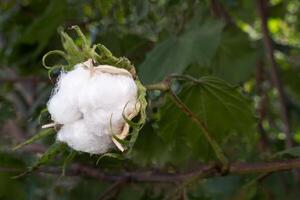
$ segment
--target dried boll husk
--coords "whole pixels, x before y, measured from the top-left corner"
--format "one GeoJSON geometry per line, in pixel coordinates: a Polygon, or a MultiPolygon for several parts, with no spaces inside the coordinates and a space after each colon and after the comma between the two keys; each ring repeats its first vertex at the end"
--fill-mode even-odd
{"type": "Polygon", "coordinates": [[[53,94],[48,103],[48,109],[54,122],[63,125],[59,131],[56,140],[67,143],[71,147],[76,150],[93,154],[99,154],[107,152],[115,144],[123,152],[124,148],[113,136],[123,139],[128,135],[129,130],[129,126],[124,119],[123,114],[127,119],[131,119],[138,114],[140,107],[137,97],[138,89],[136,84],[131,74],[126,70],[107,65],[94,66],[92,60],[87,61],[76,65],[72,71],[62,73],[53,94]]]}

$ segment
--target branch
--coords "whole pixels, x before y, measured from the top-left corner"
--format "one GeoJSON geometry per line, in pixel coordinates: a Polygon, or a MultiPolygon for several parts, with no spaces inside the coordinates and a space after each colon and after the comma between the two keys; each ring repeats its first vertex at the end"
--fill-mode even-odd
{"type": "Polygon", "coordinates": [[[166,79],[165,81],[163,81],[158,83],[147,85],[145,86],[148,91],[155,90],[159,90],[163,92],[165,92],[169,90],[170,89],[170,85],[166,79]]]}
{"type": "MultiPolygon", "coordinates": [[[[70,168],[66,173],[67,176],[84,176],[90,178],[94,178],[103,181],[114,182],[122,180],[128,180],[128,182],[148,182],[157,183],[157,182],[174,184],[173,183],[185,181],[195,176],[205,178],[221,176],[220,170],[218,166],[213,163],[199,166],[196,170],[188,172],[182,173],[154,172],[153,171],[135,172],[121,172],[115,173],[107,172],[92,167],[79,164],[73,164],[70,168]]],[[[281,171],[296,169],[300,168],[300,159],[293,159],[291,160],[285,160],[266,162],[245,163],[237,162],[231,164],[228,170],[228,175],[244,175],[260,173],[271,173],[281,171]]],[[[57,167],[41,167],[34,172],[36,173],[57,174],[61,174],[61,168],[57,167]]],[[[9,167],[0,167],[0,172],[21,173],[24,169],[13,168],[9,167]]]]}
{"type": "Polygon", "coordinates": [[[264,68],[262,60],[258,60],[256,66],[256,92],[259,97],[260,97],[256,110],[258,114],[258,118],[259,118],[257,125],[257,131],[259,132],[260,136],[260,148],[264,151],[268,150],[270,145],[269,142],[268,137],[265,130],[263,126],[263,122],[265,118],[267,109],[267,97],[266,92],[263,86],[263,84],[265,80],[265,75],[264,68]]]}
{"type": "Polygon", "coordinates": [[[263,41],[266,53],[271,65],[271,77],[274,87],[277,89],[279,97],[280,109],[280,114],[284,124],[284,132],[286,136],[286,147],[290,147],[293,145],[293,141],[291,131],[290,125],[288,117],[288,113],[285,96],[283,88],[282,83],[279,76],[279,69],[274,56],[274,50],[271,39],[269,30],[267,24],[268,19],[267,14],[267,4],[266,0],[257,0],[257,7],[258,13],[261,19],[261,26],[263,34],[263,41]]]}
{"type": "Polygon", "coordinates": [[[219,0],[211,0],[211,2],[210,6],[212,11],[215,16],[219,18],[224,19],[224,21],[225,21],[227,25],[234,26],[232,27],[236,26],[235,22],[230,15],[228,11],[227,11],[219,0]]]}

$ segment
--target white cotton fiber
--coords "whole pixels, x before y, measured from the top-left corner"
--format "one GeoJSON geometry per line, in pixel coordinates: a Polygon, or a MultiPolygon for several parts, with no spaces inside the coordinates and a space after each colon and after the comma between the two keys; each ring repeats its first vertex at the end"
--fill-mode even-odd
{"type": "Polygon", "coordinates": [[[124,120],[120,111],[113,111],[115,110],[110,111],[101,109],[95,109],[95,110],[87,112],[84,113],[84,118],[86,122],[90,129],[98,135],[106,134],[113,135],[111,134],[116,134],[120,132],[124,122],[124,120]]]}
{"type": "Polygon", "coordinates": [[[136,99],[136,93],[137,89],[134,80],[130,77],[119,75],[114,75],[107,73],[100,73],[102,74],[97,74],[93,76],[88,80],[84,86],[81,95],[85,97],[79,99],[79,104],[82,109],[86,109],[90,107],[95,108],[100,108],[104,110],[111,110],[113,107],[118,106],[124,107],[124,106],[128,101],[136,99]]]}
{"type": "Polygon", "coordinates": [[[60,77],[54,93],[48,103],[48,110],[54,122],[63,125],[57,136],[57,140],[67,143],[71,147],[76,150],[95,154],[104,153],[113,145],[112,135],[117,134],[121,134],[126,123],[122,116],[123,110],[126,117],[131,118],[136,115],[139,110],[137,106],[137,87],[131,75],[126,71],[108,65],[93,67],[90,61],[76,65],[72,71],[68,72],[63,72],[60,77]]]}
{"type": "Polygon", "coordinates": [[[52,120],[60,124],[64,124],[73,122],[81,118],[82,118],[82,114],[79,110],[78,106],[73,102],[73,99],[71,99],[67,96],[66,96],[61,92],[59,92],[52,97],[48,104],[48,110],[51,115],[52,120]]]}
{"type": "Polygon", "coordinates": [[[52,96],[48,103],[48,110],[51,115],[53,121],[58,122],[56,123],[63,124],[73,122],[81,118],[82,114],[79,109],[78,104],[78,92],[84,83],[88,80],[89,76],[89,72],[83,68],[83,64],[75,65],[74,70],[67,72],[62,72],[59,78],[59,80],[52,96]]]}
{"type": "Polygon", "coordinates": [[[98,136],[91,132],[90,131],[87,125],[84,120],[79,120],[75,122],[72,122],[74,123],[64,125],[60,130],[57,135],[57,139],[62,142],[64,142],[74,149],[79,151],[88,152],[94,154],[99,154],[104,153],[112,147],[111,138],[109,135],[106,135],[98,136]]]}

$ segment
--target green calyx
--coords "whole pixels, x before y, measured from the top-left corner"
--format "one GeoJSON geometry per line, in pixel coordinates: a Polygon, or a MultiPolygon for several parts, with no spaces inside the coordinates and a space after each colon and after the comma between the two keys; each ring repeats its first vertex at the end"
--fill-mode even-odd
{"type": "Polygon", "coordinates": [[[123,57],[115,57],[104,45],[100,44],[96,44],[92,45],[90,41],[87,39],[78,26],[73,26],[69,29],[75,30],[77,34],[79,39],[78,44],[65,32],[60,27],[59,31],[64,51],[60,50],[54,50],[50,51],[44,55],[42,61],[44,67],[48,69],[50,73],[55,69],[62,68],[66,71],[72,70],[75,64],[84,62],[89,59],[92,59],[95,64],[109,65],[120,68],[123,68],[127,70],[135,77],[135,68],[127,58],[123,57]],[[57,64],[50,66],[46,64],[46,59],[51,55],[57,55],[65,59],[68,64],[57,64]]]}

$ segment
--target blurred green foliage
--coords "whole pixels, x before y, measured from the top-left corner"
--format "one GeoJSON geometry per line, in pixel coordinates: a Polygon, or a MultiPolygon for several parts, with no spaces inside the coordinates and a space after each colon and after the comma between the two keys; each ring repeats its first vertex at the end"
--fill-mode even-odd
{"type": "MultiPolygon", "coordinates": [[[[58,33],[59,26],[72,35],[68,28],[72,25],[78,25],[93,43],[102,43],[111,50],[114,55],[127,57],[135,66],[139,77],[145,85],[161,81],[170,74],[188,74],[204,82],[197,85],[181,81],[173,81],[173,89],[192,111],[204,121],[231,161],[251,161],[268,159],[274,156],[283,158],[300,157],[299,148],[285,149],[285,136],[282,132],[283,123],[281,119],[277,93],[272,87],[270,79],[270,63],[265,59],[259,18],[256,11],[255,1],[241,0],[126,0],[1,0],[0,5],[0,176],[0,200],[13,199],[96,199],[111,186],[110,182],[89,179],[80,176],[74,177],[34,173],[17,180],[11,179],[16,173],[5,169],[22,169],[32,164],[55,139],[53,135],[24,150],[12,151],[12,147],[39,132],[41,125],[38,118],[40,112],[44,109],[54,84],[47,78],[47,72],[42,66],[42,58],[45,53],[54,49],[62,49],[61,41],[58,33]],[[255,127],[259,120],[267,135],[269,145],[266,151],[260,144],[261,138],[255,127]],[[258,63],[263,63],[264,69],[260,86],[263,94],[257,92],[258,63]],[[261,99],[268,99],[263,118],[254,112],[259,106],[261,99]],[[216,5],[220,5],[223,10],[214,9],[216,5]],[[228,15],[223,14],[224,9],[228,15]]],[[[157,91],[148,91],[147,123],[140,133],[130,158],[126,160],[116,160],[112,158],[105,158],[96,166],[97,157],[84,154],[77,155],[74,162],[95,166],[104,171],[112,172],[117,171],[150,169],[172,172],[192,169],[199,164],[217,160],[211,148],[196,125],[176,107],[164,93],[157,91]]],[[[300,4],[298,0],[269,0],[268,25],[271,32],[275,53],[287,98],[290,122],[296,143],[300,143],[300,53],[300,4]]],[[[264,181],[247,188],[242,187],[253,179],[254,175],[221,177],[201,180],[187,189],[182,199],[299,199],[299,184],[291,172],[280,172],[267,177],[264,181]]],[[[111,194],[113,199],[162,199],[175,187],[157,183],[127,183],[111,194]]],[[[48,58],[49,64],[65,62],[58,55],[48,58]]],[[[51,161],[51,166],[62,166],[63,158],[51,161]]],[[[43,116],[43,121],[49,121],[48,116],[43,116]]],[[[55,78],[59,72],[53,71],[55,78]]],[[[69,156],[63,153],[62,158],[69,156]]]]}

